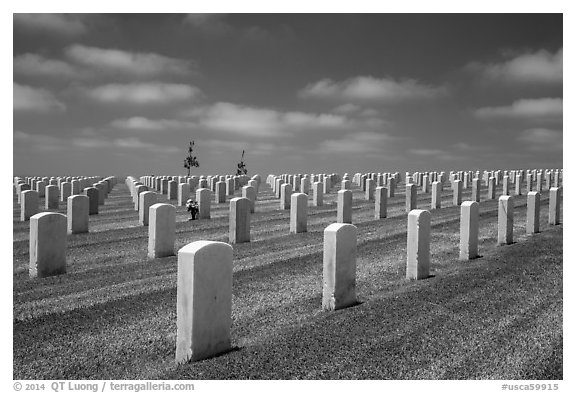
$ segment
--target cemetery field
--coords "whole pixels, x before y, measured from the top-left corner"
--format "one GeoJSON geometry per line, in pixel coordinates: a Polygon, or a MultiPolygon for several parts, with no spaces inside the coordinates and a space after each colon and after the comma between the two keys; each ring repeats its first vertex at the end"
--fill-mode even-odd
{"type": "MultiPolygon", "coordinates": [[[[396,190],[396,196],[388,200],[388,218],[374,220],[374,201],[366,201],[359,187],[353,186],[353,224],[358,227],[356,292],[358,305],[333,312],[322,311],[323,230],[336,220],[336,201],[338,186],[325,196],[323,207],[308,206],[308,233],[289,234],[289,210],[282,210],[269,185],[262,181],[251,223],[251,242],[233,245],[232,351],[214,358],[179,366],[175,364],[177,256],[153,259],[147,257],[148,227],[141,227],[127,186],[120,180],[96,215],[90,215],[90,233],[68,235],[67,274],[39,279],[29,279],[29,222],[20,222],[20,209],[14,195],[13,246],[13,379],[437,379],[563,379],[562,225],[548,226],[548,190],[541,193],[540,234],[526,235],[526,195],[514,196],[514,245],[497,246],[497,200],[486,200],[487,189],[483,184],[479,223],[479,259],[459,262],[460,207],[452,206],[452,191],[447,183],[442,194],[442,209],[431,210],[431,278],[417,281],[405,280],[407,217],[403,182],[396,190]]],[[[196,240],[228,241],[228,204],[212,203],[211,220],[190,221],[185,207],[177,207],[175,251],[196,240]]],[[[431,196],[418,190],[418,209],[430,209],[431,196]]],[[[464,189],[462,201],[470,200],[471,189],[464,189]]],[[[61,202],[57,211],[66,214],[66,204],[61,202]]],[[[167,202],[164,194],[157,202],[167,202]]]]}

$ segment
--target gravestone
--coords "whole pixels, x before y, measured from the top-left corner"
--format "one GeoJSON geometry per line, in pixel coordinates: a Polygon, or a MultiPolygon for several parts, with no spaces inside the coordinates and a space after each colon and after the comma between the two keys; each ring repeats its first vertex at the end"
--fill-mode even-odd
{"type": "Polygon", "coordinates": [[[348,190],[339,190],[337,197],[337,223],[343,223],[352,224],[352,197],[353,199],[352,191],[348,190]]]}
{"type": "Polygon", "coordinates": [[[49,185],[45,187],[45,209],[47,210],[54,209],[58,209],[59,205],[59,191],[57,186],[55,185],[49,185]]]}
{"type": "Polygon", "coordinates": [[[71,181],[72,188],[71,189],[71,195],[80,195],[81,193],[80,181],[76,179],[75,179],[71,181]]]}
{"type": "Polygon", "coordinates": [[[526,218],[527,216],[526,233],[529,234],[534,234],[540,232],[539,228],[540,208],[540,193],[535,191],[529,191],[527,197],[527,209],[526,218]]]}
{"type": "Polygon", "coordinates": [[[409,212],[408,216],[407,239],[407,254],[406,279],[423,279],[429,277],[430,253],[430,225],[431,215],[429,211],[416,209],[409,212]]]}
{"type": "Polygon", "coordinates": [[[390,177],[388,180],[387,186],[388,186],[387,190],[388,194],[387,197],[389,198],[393,198],[395,195],[396,181],[394,177],[390,177]]]}
{"type": "Polygon", "coordinates": [[[431,209],[440,209],[441,207],[441,183],[437,181],[432,182],[431,209]]]}
{"type": "Polygon", "coordinates": [[[558,187],[551,187],[549,194],[549,225],[556,225],[560,224],[560,211],[562,195],[562,188],[558,187]]]}
{"type": "Polygon", "coordinates": [[[513,231],[514,213],[514,209],[513,200],[511,196],[500,196],[498,204],[498,244],[500,245],[513,243],[513,231]]]}
{"type": "Polygon", "coordinates": [[[178,182],[173,180],[170,180],[168,183],[168,190],[167,194],[168,200],[177,200],[178,196],[178,182]]]}
{"type": "Polygon", "coordinates": [[[27,184],[23,183],[25,184],[19,184],[17,187],[17,192],[18,204],[21,204],[22,197],[21,194],[23,191],[31,190],[31,186],[27,184]]]}
{"type": "Polygon", "coordinates": [[[51,212],[44,212],[33,215],[30,219],[29,250],[29,276],[32,278],[36,277],[41,278],[62,274],[66,273],[66,245],[67,241],[66,230],[66,218],[63,214],[51,212]]]}
{"type": "Polygon", "coordinates": [[[453,184],[453,206],[460,206],[462,202],[462,181],[460,180],[455,180],[453,184]]]}
{"type": "Polygon", "coordinates": [[[210,203],[211,191],[206,188],[199,188],[196,192],[196,200],[198,203],[198,219],[210,219],[210,210],[211,206],[210,203]]]}
{"type": "Polygon", "coordinates": [[[183,182],[178,184],[178,188],[177,203],[178,206],[184,206],[186,205],[186,201],[189,199],[190,195],[190,187],[188,183],[187,182],[183,182]]]}
{"type": "Polygon", "coordinates": [[[39,196],[37,191],[26,190],[21,193],[21,203],[20,208],[21,210],[20,221],[24,222],[29,220],[32,216],[37,214],[39,211],[39,196]]]}
{"type": "Polygon", "coordinates": [[[408,183],[410,184],[406,184],[406,212],[408,213],[413,210],[417,208],[417,188],[416,184],[408,183]]]}
{"type": "Polygon", "coordinates": [[[99,191],[97,188],[93,187],[88,187],[84,189],[85,196],[86,195],[89,199],[89,215],[93,215],[98,214],[99,195],[99,191]]]}
{"type": "MultiPolygon", "coordinates": [[[[143,192],[148,191],[147,187],[143,185],[138,185],[135,187],[134,196],[134,209],[135,211],[139,211],[139,200],[140,202],[139,195],[143,192]]],[[[175,184],[177,183],[175,182],[174,182],[175,184]]]]}
{"type": "Polygon", "coordinates": [[[388,189],[382,186],[376,188],[375,193],[375,209],[374,218],[376,219],[387,218],[387,209],[388,189]]]}
{"type": "Polygon", "coordinates": [[[466,201],[461,204],[460,227],[460,249],[459,260],[470,260],[478,257],[478,243],[479,221],[479,203],[475,201],[466,201]]]}
{"type": "MultiPolygon", "coordinates": [[[[242,189],[242,197],[247,198],[250,202],[250,213],[254,213],[255,211],[256,192],[256,188],[251,185],[247,185],[249,186],[244,186],[242,189]]],[[[248,183],[256,183],[258,182],[254,181],[250,180],[248,183]]]]}
{"type": "Polygon", "coordinates": [[[371,179],[366,179],[365,190],[365,200],[369,201],[374,199],[375,182],[371,179]]]}
{"type": "Polygon", "coordinates": [[[226,189],[227,187],[226,182],[219,181],[216,183],[215,190],[215,202],[219,204],[227,202],[226,201],[226,189]]]}
{"type": "Polygon", "coordinates": [[[296,233],[307,232],[307,212],[308,196],[303,193],[295,193],[291,195],[290,227],[290,233],[296,233]]]}
{"type": "Polygon", "coordinates": [[[229,227],[229,242],[233,244],[239,243],[250,242],[250,199],[237,197],[230,200],[229,227]]]}
{"type": "Polygon", "coordinates": [[[89,198],[84,195],[73,195],[67,198],[67,230],[68,234],[84,233],[88,232],[89,222],[89,198]]]}
{"type": "Polygon", "coordinates": [[[231,246],[223,242],[207,241],[197,241],[188,244],[178,251],[177,302],[177,325],[176,354],[175,359],[178,364],[205,359],[230,350],[231,346],[230,332],[232,323],[232,264],[233,250],[231,246]]]}
{"type": "Polygon", "coordinates": [[[174,255],[175,229],[176,208],[172,205],[167,203],[156,203],[149,207],[149,220],[148,243],[148,258],[160,258],[174,255]]]}
{"type": "Polygon", "coordinates": [[[290,208],[290,204],[292,191],[292,187],[291,184],[287,183],[281,185],[280,200],[280,209],[283,210],[289,210],[290,208]]]}
{"type": "Polygon", "coordinates": [[[157,203],[157,196],[159,195],[152,191],[143,191],[139,196],[140,199],[139,204],[139,223],[144,226],[149,226],[149,215],[151,206],[157,203]]]}
{"type": "Polygon", "coordinates": [[[318,182],[313,183],[313,205],[316,206],[323,206],[323,194],[322,183],[318,182]]]}
{"type": "Polygon", "coordinates": [[[328,226],[324,231],[323,272],[323,295],[322,306],[324,310],[336,310],[354,305],[356,302],[355,288],[356,284],[356,261],[357,229],[353,224],[336,223],[328,226]]]}
{"type": "Polygon", "coordinates": [[[494,177],[490,177],[488,180],[488,200],[492,200],[496,199],[496,188],[495,179],[494,177]]]}

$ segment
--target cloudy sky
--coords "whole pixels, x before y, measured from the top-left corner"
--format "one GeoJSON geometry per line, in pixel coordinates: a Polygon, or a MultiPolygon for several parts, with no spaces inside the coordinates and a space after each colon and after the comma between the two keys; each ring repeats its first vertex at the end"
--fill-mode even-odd
{"type": "Polygon", "coordinates": [[[233,173],[244,149],[249,174],[289,173],[520,168],[553,168],[562,167],[563,43],[561,14],[400,15],[386,14],[149,14],[145,15],[13,14],[13,161],[15,175],[103,175],[186,174],[182,164],[189,140],[194,139],[200,168],[193,171],[198,174],[233,173]]]}

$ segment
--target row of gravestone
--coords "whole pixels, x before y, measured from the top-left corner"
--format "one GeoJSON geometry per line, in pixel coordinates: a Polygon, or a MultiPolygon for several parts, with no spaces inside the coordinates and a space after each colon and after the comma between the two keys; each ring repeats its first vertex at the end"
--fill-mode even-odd
{"type": "MultiPolygon", "coordinates": [[[[66,215],[54,212],[47,212],[35,213],[29,217],[30,224],[29,235],[29,276],[41,278],[66,273],[66,253],[67,235],[89,232],[89,215],[98,214],[99,195],[106,197],[108,192],[116,185],[116,178],[110,176],[105,182],[107,191],[100,192],[100,188],[92,187],[85,188],[85,195],[73,195],[66,197],[67,207],[66,215]]],[[[22,211],[26,211],[26,204],[30,197],[37,200],[37,191],[25,190],[22,194],[22,211]]]]}
{"type": "MultiPolygon", "coordinates": [[[[257,181],[260,185],[260,176],[256,175],[251,178],[246,175],[234,176],[229,175],[225,176],[218,175],[202,176],[153,176],[147,175],[139,178],[129,177],[131,180],[129,187],[136,185],[144,185],[148,190],[152,190],[166,195],[168,199],[177,201],[178,206],[183,206],[188,198],[190,193],[194,193],[197,188],[209,189],[225,199],[226,196],[233,196],[235,191],[246,185],[252,180],[257,181]]],[[[220,198],[220,203],[226,202],[220,198]]],[[[135,192],[131,187],[131,193],[135,192]]]]}
{"type": "MultiPolygon", "coordinates": [[[[176,358],[177,362],[202,359],[226,351],[230,346],[230,315],[231,305],[232,248],[225,243],[201,241],[192,243],[181,249],[178,254],[178,332],[176,358]],[[195,321],[194,315],[206,315],[206,310],[212,310],[211,317],[195,321]]],[[[324,278],[323,309],[337,309],[355,303],[355,270],[356,228],[351,224],[342,222],[326,227],[324,246],[324,278]]],[[[406,278],[419,279],[429,275],[430,212],[423,210],[411,210],[408,216],[408,244],[406,278]]],[[[174,247],[175,206],[168,204],[155,204],[150,207],[149,254],[151,258],[173,255],[174,247]]],[[[468,201],[461,205],[461,230],[460,259],[469,259],[477,257],[478,233],[478,201],[468,201]]],[[[230,243],[249,241],[250,216],[250,201],[246,198],[235,198],[230,201],[230,243]]],[[[498,244],[508,244],[512,243],[513,215],[513,199],[509,196],[501,196],[498,205],[498,244]]],[[[527,221],[527,233],[539,233],[539,192],[530,192],[528,196],[527,221]]],[[[307,195],[302,193],[291,194],[291,231],[293,231],[293,216],[296,229],[304,216],[299,206],[307,206],[307,195]]],[[[559,224],[561,189],[553,187],[550,191],[549,214],[549,224],[559,224]]],[[[351,190],[339,190],[339,209],[338,220],[345,216],[346,206],[351,206],[345,195],[351,195],[351,190]]],[[[388,196],[384,187],[377,187],[381,196],[388,196]]],[[[39,230],[37,225],[31,225],[31,240],[34,230],[39,230]]],[[[409,183],[407,190],[416,186],[409,183]]],[[[455,180],[455,184],[460,184],[461,180],[455,180]]],[[[130,178],[130,182],[135,182],[135,178],[130,178]]],[[[31,248],[31,264],[33,251],[31,248]]]]}
{"type": "Polygon", "coordinates": [[[82,198],[70,198],[84,195],[88,197],[88,205],[87,209],[90,215],[98,214],[98,206],[103,205],[110,191],[117,181],[115,177],[111,176],[106,178],[98,177],[72,178],[59,177],[57,178],[38,178],[28,177],[24,178],[16,177],[14,181],[18,204],[20,205],[20,221],[28,221],[30,217],[40,212],[40,198],[44,198],[44,206],[45,210],[55,210],[59,208],[59,202],[66,202],[70,211],[70,202],[75,206],[83,205],[86,202],[79,202],[82,198]]]}
{"type": "MultiPolygon", "coordinates": [[[[178,253],[176,362],[181,363],[205,359],[229,351],[231,347],[232,267],[233,250],[229,244],[211,241],[196,241],[181,248],[178,253]]],[[[346,223],[334,223],[324,229],[322,309],[335,310],[355,305],[356,301],[356,257],[357,229],[354,225],[346,223]]],[[[428,210],[415,210],[409,211],[407,232],[406,279],[421,279],[429,277],[430,262],[431,214],[428,210]]],[[[478,258],[479,202],[466,200],[461,206],[459,260],[468,260],[478,258]]],[[[511,196],[500,196],[498,204],[498,245],[511,244],[513,240],[513,200],[511,196]]],[[[528,193],[526,232],[531,235],[540,232],[540,192],[532,191],[528,193]]],[[[554,187],[550,189],[549,212],[549,225],[559,225],[561,189],[554,187]]]]}

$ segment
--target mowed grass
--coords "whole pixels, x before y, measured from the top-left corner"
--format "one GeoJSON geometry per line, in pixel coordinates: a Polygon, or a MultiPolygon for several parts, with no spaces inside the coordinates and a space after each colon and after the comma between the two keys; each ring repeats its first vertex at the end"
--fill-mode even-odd
{"type": "MultiPolygon", "coordinates": [[[[525,234],[526,196],[515,196],[515,245],[497,246],[497,200],[480,203],[480,259],[458,262],[459,208],[452,206],[450,189],[444,189],[441,210],[432,210],[431,277],[420,281],[405,281],[406,227],[404,187],[398,187],[396,196],[388,201],[388,219],[374,220],[373,203],[364,200],[363,192],[354,187],[353,223],[358,227],[357,273],[358,305],[334,312],[321,311],[323,228],[336,221],[336,190],[325,196],[324,207],[309,207],[308,233],[289,234],[289,211],[281,211],[268,185],[262,184],[251,226],[252,242],[234,245],[232,352],[187,365],[175,365],[177,256],[151,260],[147,258],[147,228],[140,226],[126,185],[117,184],[97,216],[90,216],[90,233],[68,236],[68,274],[42,279],[28,278],[28,223],[19,223],[19,206],[14,202],[13,282],[14,314],[14,379],[562,379],[562,225],[548,226],[548,192],[542,192],[541,233],[534,235],[525,234]]],[[[228,204],[212,205],[212,220],[190,221],[184,207],[177,207],[176,250],[194,240],[228,240],[228,204]]],[[[418,194],[419,208],[430,207],[430,194],[418,194]]],[[[470,190],[464,190],[464,201],[470,198],[470,190]]],[[[61,202],[59,211],[65,213],[65,204],[61,202]]]]}

